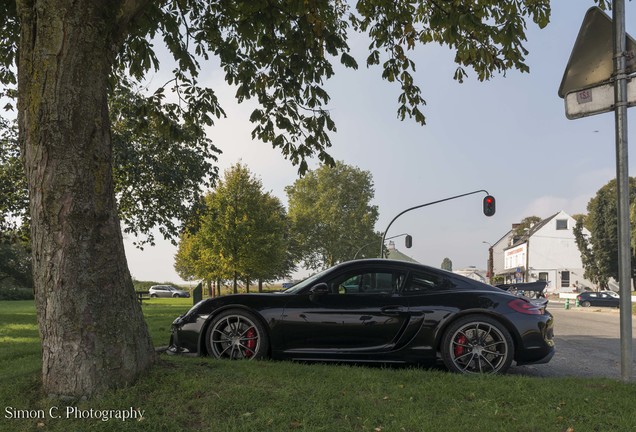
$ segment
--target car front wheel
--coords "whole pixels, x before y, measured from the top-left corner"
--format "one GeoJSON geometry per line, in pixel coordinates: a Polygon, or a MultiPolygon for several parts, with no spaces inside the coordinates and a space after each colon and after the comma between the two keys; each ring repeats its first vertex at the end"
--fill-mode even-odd
{"type": "Polygon", "coordinates": [[[444,363],[450,371],[467,374],[492,373],[505,373],[512,363],[514,352],[514,344],[509,332],[502,324],[490,317],[481,315],[462,317],[450,325],[443,337],[441,350],[444,363]]]}
{"type": "Polygon", "coordinates": [[[252,360],[266,357],[268,350],[268,338],[266,330],[259,320],[252,314],[246,311],[238,310],[231,310],[222,313],[215,317],[209,326],[206,335],[206,346],[208,354],[220,359],[229,359],[234,360],[243,359],[252,360]]]}

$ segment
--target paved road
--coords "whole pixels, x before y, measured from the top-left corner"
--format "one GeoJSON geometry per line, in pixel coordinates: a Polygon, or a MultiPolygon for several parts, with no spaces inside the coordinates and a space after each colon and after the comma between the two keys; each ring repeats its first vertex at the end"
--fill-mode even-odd
{"type": "MultiPolygon", "coordinates": [[[[618,309],[606,308],[573,308],[565,310],[563,304],[551,303],[550,312],[555,316],[555,339],[557,352],[550,363],[542,365],[515,366],[510,369],[510,374],[544,377],[586,376],[593,377],[603,377],[621,379],[620,348],[620,315],[618,309]]],[[[636,363],[632,364],[632,377],[636,380],[636,363]]],[[[636,337],[636,316],[632,321],[633,333],[636,337]]]]}

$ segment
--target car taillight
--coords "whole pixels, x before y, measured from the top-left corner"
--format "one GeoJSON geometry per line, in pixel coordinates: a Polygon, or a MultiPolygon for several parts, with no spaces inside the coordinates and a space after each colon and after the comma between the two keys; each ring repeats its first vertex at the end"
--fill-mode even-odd
{"type": "Polygon", "coordinates": [[[542,315],[544,312],[543,307],[536,305],[525,300],[520,298],[511,301],[507,305],[512,309],[516,311],[524,314],[535,315],[542,315]]]}
{"type": "Polygon", "coordinates": [[[578,295],[577,298],[577,300],[581,301],[582,300],[581,295],[578,295]]]}

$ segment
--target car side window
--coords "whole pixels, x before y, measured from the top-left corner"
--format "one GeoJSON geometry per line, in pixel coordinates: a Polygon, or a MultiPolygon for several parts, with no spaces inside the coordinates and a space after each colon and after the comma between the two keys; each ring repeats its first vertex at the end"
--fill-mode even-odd
{"type": "Polygon", "coordinates": [[[407,283],[404,290],[405,293],[421,293],[441,288],[444,284],[444,278],[441,276],[434,273],[424,272],[417,271],[419,272],[413,272],[410,279],[407,283]]]}
{"type": "Polygon", "coordinates": [[[349,273],[336,278],[330,284],[331,292],[343,295],[353,295],[390,294],[398,290],[405,278],[405,273],[398,271],[370,271],[366,272],[362,271],[354,274],[349,273]]]}

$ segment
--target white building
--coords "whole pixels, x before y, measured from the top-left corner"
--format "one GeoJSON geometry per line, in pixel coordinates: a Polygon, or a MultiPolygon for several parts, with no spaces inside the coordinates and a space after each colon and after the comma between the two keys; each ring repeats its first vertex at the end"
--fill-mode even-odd
{"type": "MultiPolygon", "coordinates": [[[[547,289],[553,292],[570,292],[574,290],[575,284],[579,286],[592,287],[592,283],[583,277],[584,271],[580,253],[576,243],[573,231],[576,221],[567,212],[562,211],[531,227],[522,237],[513,237],[514,229],[510,231],[493,246],[493,274],[503,276],[506,283],[517,282],[531,282],[542,280],[549,282],[547,289]]],[[[589,231],[583,227],[583,234],[589,236],[589,231]]]]}

